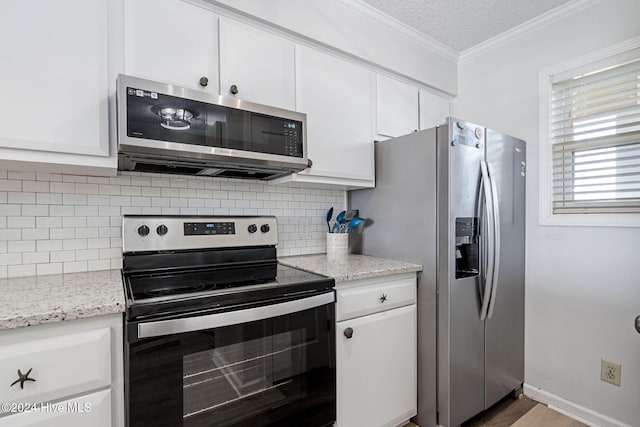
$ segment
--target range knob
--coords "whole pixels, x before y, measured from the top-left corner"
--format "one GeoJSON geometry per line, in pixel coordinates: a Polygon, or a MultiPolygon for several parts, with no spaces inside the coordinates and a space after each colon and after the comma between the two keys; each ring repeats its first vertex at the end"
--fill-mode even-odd
{"type": "Polygon", "coordinates": [[[148,235],[150,231],[149,227],[146,225],[142,225],[138,227],[137,232],[139,236],[144,237],[148,235]]]}
{"type": "Polygon", "coordinates": [[[260,229],[262,233],[266,233],[270,231],[270,227],[269,224],[265,224],[261,225],[260,229]]]}
{"type": "Polygon", "coordinates": [[[166,233],[167,235],[168,230],[167,226],[163,224],[160,224],[156,229],[157,234],[161,236],[164,236],[166,233]]]}
{"type": "Polygon", "coordinates": [[[248,226],[248,232],[252,234],[256,232],[257,230],[257,226],[254,224],[252,224],[248,226]]]}

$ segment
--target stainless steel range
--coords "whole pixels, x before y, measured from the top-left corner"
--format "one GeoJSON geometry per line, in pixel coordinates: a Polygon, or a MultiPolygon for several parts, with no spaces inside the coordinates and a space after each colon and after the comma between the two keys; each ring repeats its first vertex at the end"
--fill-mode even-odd
{"type": "Polygon", "coordinates": [[[151,426],[329,426],[335,421],[335,297],[333,279],[280,265],[276,258],[277,224],[275,217],[125,216],[123,220],[123,277],[127,301],[125,329],[125,385],[128,427],[151,426]]]}

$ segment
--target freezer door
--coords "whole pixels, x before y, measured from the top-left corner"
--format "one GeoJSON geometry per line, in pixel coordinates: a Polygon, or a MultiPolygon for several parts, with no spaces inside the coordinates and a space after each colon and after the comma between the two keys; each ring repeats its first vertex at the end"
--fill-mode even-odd
{"type": "Polygon", "coordinates": [[[486,133],[486,157],[498,195],[500,218],[500,251],[496,285],[492,297],[493,306],[489,308],[490,317],[486,321],[485,337],[486,391],[486,407],[491,406],[512,391],[522,386],[524,374],[524,290],[525,236],[525,163],[526,147],[523,141],[487,128],[486,133]]]}
{"type": "Polygon", "coordinates": [[[484,387],[484,323],[480,318],[482,300],[483,278],[478,270],[479,261],[482,257],[479,250],[482,245],[477,234],[480,228],[478,206],[480,187],[480,164],[484,157],[484,128],[467,122],[460,122],[450,118],[448,133],[446,127],[438,127],[438,232],[439,236],[438,267],[438,400],[439,424],[446,427],[456,426],[483,410],[485,406],[484,387]]]}

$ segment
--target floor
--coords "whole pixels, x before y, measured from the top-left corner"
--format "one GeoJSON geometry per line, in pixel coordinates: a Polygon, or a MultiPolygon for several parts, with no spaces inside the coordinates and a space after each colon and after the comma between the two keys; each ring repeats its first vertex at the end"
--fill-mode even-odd
{"type": "MultiPolygon", "coordinates": [[[[469,420],[462,424],[462,427],[509,427],[517,423],[517,427],[525,427],[529,426],[544,427],[580,427],[585,425],[548,409],[543,405],[522,395],[516,399],[509,397],[505,398],[486,411],[469,420]]],[[[420,427],[413,423],[409,423],[402,427],[420,427]]]]}

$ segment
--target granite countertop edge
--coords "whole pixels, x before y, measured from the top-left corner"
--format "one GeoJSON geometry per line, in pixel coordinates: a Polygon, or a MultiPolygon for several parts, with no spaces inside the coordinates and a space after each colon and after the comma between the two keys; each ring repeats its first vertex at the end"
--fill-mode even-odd
{"type": "Polygon", "coordinates": [[[0,331],[70,320],[88,318],[111,314],[124,313],[126,306],[124,292],[120,270],[113,269],[109,270],[0,279],[0,290],[4,291],[5,298],[0,301],[0,331]]]}
{"type": "Polygon", "coordinates": [[[389,276],[422,271],[422,265],[364,255],[352,254],[346,258],[336,261],[328,260],[326,254],[314,254],[312,255],[301,255],[281,257],[278,259],[282,264],[325,276],[334,278],[336,284],[350,281],[357,280],[389,276]]]}

